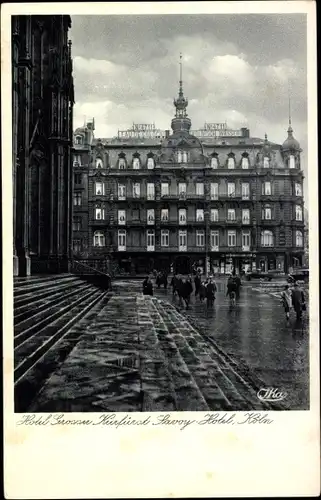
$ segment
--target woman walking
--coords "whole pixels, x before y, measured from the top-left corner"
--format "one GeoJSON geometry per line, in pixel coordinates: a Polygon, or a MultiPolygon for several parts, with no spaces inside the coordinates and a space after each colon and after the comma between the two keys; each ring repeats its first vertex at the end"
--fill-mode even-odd
{"type": "Polygon", "coordinates": [[[290,316],[290,310],[292,302],[292,295],[289,285],[285,285],[284,289],[281,294],[281,298],[282,302],[285,312],[286,316],[286,320],[288,321],[290,316]]]}

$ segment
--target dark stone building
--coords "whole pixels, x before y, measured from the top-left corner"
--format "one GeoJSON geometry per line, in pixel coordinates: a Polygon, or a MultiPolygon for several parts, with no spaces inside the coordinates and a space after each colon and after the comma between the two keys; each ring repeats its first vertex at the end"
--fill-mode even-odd
{"type": "Polygon", "coordinates": [[[71,158],[72,136],[72,117],[74,98],[71,52],[71,44],[68,40],[68,32],[71,25],[70,15],[53,15],[49,16],[12,16],[12,52],[13,172],[13,263],[14,275],[24,276],[39,272],[60,272],[68,269],[68,257],[70,257],[71,233],[72,162],[71,158]]]}
{"type": "Polygon", "coordinates": [[[288,136],[282,146],[263,139],[250,137],[249,129],[230,130],[223,124],[205,124],[203,130],[191,131],[191,121],[187,114],[187,103],[180,80],[179,97],[174,100],[175,115],[171,123],[172,133],[157,131],[154,126],[135,126],[130,130],[118,133],[118,137],[107,140],[93,139],[94,124],[90,123],[76,130],[74,136],[74,189],[73,252],[76,257],[103,268],[111,265],[116,273],[144,273],[154,268],[189,273],[194,263],[205,270],[228,274],[232,268],[287,272],[290,268],[302,265],[304,250],[304,228],[303,175],[300,162],[300,146],[289,123],[288,136]]]}

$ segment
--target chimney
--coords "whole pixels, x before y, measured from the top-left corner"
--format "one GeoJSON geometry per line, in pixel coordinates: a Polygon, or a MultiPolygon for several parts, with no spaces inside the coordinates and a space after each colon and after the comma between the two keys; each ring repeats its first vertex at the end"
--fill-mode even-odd
{"type": "Polygon", "coordinates": [[[165,130],[165,138],[168,138],[170,134],[170,131],[169,130],[165,130]]]}

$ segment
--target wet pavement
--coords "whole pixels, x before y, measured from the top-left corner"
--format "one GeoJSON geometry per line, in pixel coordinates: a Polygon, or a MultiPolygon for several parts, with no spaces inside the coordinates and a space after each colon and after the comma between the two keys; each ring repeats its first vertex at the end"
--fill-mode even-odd
{"type": "MultiPolygon", "coordinates": [[[[195,326],[203,331],[237,362],[246,364],[255,376],[264,383],[266,387],[273,387],[286,392],[287,396],[283,402],[288,409],[309,409],[309,327],[308,320],[309,310],[303,314],[303,321],[297,322],[294,310],[290,314],[290,322],[286,321],[284,311],[279,296],[279,292],[275,292],[273,285],[254,283],[245,283],[242,288],[240,296],[235,306],[231,307],[227,298],[225,280],[216,280],[218,290],[216,294],[215,304],[211,310],[207,310],[205,303],[200,303],[193,293],[189,310],[179,307],[177,298],[173,299],[171,289],[165,290],[155,288],[155,295],[167,300],[176,305],[179,310],[190,319],[195,326]]],[[[305,289],[306,299],[309,295],[305,289]]]]}

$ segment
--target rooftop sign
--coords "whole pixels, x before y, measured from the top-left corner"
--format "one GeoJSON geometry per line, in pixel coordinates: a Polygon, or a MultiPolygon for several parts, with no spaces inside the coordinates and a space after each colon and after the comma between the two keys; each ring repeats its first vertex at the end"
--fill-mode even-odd
{"type": "Polygon", "coordinates": [[[118,130],[118,138],[121,139],[149,138],[155,139],[158,138],[165,138],[165,132],[159,129],[156,129],[155,124],[136,124],[134,122],[132,128],[125,130],[118,130]]]}

